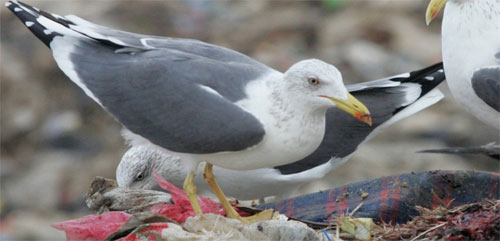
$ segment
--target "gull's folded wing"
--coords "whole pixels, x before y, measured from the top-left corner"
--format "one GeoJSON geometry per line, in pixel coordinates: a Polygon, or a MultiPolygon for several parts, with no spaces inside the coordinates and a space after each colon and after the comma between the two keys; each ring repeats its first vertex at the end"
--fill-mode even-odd
{"type": "Polygon", "coordinates": [[[111,114],[129,130],[149,140],[155,144],[175,152],[208,153],[243,150],[260,142],[265,134],[262,124],[251,114],[233,103],[246,98],[245,88],[251,82],[274,71],[266,66],[240,53],[221,47],[194,40],[166,38],[134,34],[102,27],[88,22],[75,16],[63,17],[41,11],[26,4],[13,0],[5,5],[43,42],[50,47],[58,65],[68,77],[111,114]]]}

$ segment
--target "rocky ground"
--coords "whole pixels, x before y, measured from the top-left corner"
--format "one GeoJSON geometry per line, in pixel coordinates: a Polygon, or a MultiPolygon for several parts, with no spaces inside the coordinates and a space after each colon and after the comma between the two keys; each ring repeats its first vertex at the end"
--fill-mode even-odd
{"type": "MultiPolygon", "coordinates": [[[[62,15],[74,14],[96,23],[133,32],[165,36],[194,38],[241,51],[274,68],[283,71],[297,61],[308,58],[319,58],[335,65],[341,70],[346,83],[362,82],[424,67],[440,61],[440,19],[427,28],[424,19],[425,8],[428,1],[400,0],[354,1],[328,0],[311,2],[299,1],[175,1],[25,1],[42,9],[62,15]]],[[[55,240],[65,238],[63,233],[49,227],[49,224],[91,213],[85,205],[85,193],[95,175],[114,178],[114,171],[126,147],[120,136],[120,125],[65,77],[55,64],[48,49],[31,34],[2,4],[0,12],[1,30],[1,87],[0,91],[1,99],[1,153],[0,240],[37,239],[55,240]]],[[[421,149],[454,146],[482,145],[492,141],[499,141],[499,132],[483,124],[462,109],[449,94],[446,83],[439,86],[447,97],[436,105],[391,127],[360,148],[355,156],[345,165],[335,170],[325,179],[302,188],[301,193],[316,191],[356,181],[405,172],[438,169],[499,171],[498,162],[478,156],[453,156],[415,153],[421,149]]]]}

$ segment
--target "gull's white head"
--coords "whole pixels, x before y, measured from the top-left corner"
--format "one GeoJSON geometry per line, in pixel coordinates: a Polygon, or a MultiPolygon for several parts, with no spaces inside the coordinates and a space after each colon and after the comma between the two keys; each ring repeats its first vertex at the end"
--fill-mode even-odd
{"type": "Polygon", "coordinates": [[[341,73],[334,66],[317,59],[310,59],[298,62],[289,68],[284,75],[286,92],[291,94],[294,99],[308,106],[312,109],[327,109],[331,107],[336,107],[345,111],[360,120],[370,125],[373,123],[369,112],[365,105],[352,96],[347,90],[343,82],[341,73]]]}
{"type": "Polygon", "coordinates": [[[136,146],[129,149],[123,156],[116,170],[116,178],[118,186],[134,189],[152,189],[161,190],[156,182],[152,173],[154,169],[161,175],[165,173],[164,167],[171,167],[172,171],[176,166],[179,158],[162,152],[153,147],[146,145],[141,146],[136,146]]]}

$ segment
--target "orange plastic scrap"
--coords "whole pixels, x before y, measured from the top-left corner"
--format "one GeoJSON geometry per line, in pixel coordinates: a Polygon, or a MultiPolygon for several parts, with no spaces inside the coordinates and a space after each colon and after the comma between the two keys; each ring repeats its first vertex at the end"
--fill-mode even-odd
{"type": "Polygon", "coordinates": [[[89,215],[78,219],[70,220],[53,224],[51,226],[57,229],[61,230],[65,232],[67,241],[79,241],[83,240],[90,241],[97,241],[106,239],[109,235],[113,233],[117,230],[126,222],[127,222],[131,215],[127,213],[119,211],[115,211],[111,212],[107,212],[102,214],[94,215],[89,215]]]}

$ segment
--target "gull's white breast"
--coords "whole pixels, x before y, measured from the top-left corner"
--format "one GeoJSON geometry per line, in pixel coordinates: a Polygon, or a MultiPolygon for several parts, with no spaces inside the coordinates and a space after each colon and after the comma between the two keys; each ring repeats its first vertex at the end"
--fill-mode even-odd
{"type": "Polygon", "coordinates": [[[471,78],[475,70],[483,67],[500,65],[499,61],[495,58],[495,54],[500,52],[500,1],[494,0],[481,0],[479,1],[470,1],[459,4],[449,1],[446,6],[442,29],[442,43],[444,67],[449,87],[456,100],[478,118],[490,125],[500,128],[500,114],[477,96],[474,91],[471,84],[471,78]]]}
{"type": "Polygon", "coordinates": [[[274,91],[283,83],[272,80],[283,79],[283,74],[279,72],[272,72],[261,80],[254,81],[246,87],[247,98],[236,103],[237,105],[251,113],[263,124],[266,133],[262,141],[256,145],[245,150],[234,152],[224,152],[211,154],[195,155],[197,160],[207,161],[215,165],[225,168],[235,170],[247,170],[284,165],[301,160],[316,150],[320,144],[323,138],[325,130],[325,113],[318,115],[310,115],[310,110],[303,106],[290,105],[289,100],[280,97],[275,94],[280,92],[274,91]]]}

